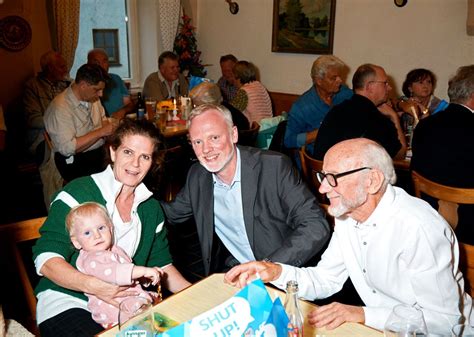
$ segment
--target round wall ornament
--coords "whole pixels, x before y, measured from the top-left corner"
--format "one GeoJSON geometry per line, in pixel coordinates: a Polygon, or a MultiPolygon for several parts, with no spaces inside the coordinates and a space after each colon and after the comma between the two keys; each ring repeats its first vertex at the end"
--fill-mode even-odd
{"type": "Polygon", "coordinates": [[[0,44],[8,50],[13,51],[19,51],[25,48],[31,41],[32,33],[31,28],[29,24],[26,20],[19,16],[7,16],[0,20],[0,44]]]}

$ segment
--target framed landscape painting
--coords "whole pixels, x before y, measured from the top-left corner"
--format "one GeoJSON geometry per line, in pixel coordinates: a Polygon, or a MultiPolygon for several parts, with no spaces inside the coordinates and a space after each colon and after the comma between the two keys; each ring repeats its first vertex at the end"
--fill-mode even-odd
{"type": "Polygon", "coordinates": [[[304,53],[311,54],[332,54],[333,47],[334,24],[336,0],[274,0],[273,30],[272,33],[272,52],[279,52],[304,53]]]}

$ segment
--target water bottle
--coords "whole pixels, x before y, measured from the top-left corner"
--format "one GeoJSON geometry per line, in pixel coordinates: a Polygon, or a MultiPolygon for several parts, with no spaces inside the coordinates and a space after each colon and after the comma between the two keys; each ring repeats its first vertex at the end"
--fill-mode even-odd
{"type": "Polygon", "coordinates": [[[136,104],[137,112],[137,119],[140,120],[144,118],[145,114],[145,103],[143,98],[141,92],[138,92],[137,97],[137,106],[136,104]]]}
{"type": "Polygon", "coordinates": [[[286,297],[284,307],[289,319],[288,328],[288,337],[303,337],[303,323],[304,319],[301,311],[299,306],[298,291],[298,285],[297,281],[291,280],[287,282],[286,293],[286,297]]]}

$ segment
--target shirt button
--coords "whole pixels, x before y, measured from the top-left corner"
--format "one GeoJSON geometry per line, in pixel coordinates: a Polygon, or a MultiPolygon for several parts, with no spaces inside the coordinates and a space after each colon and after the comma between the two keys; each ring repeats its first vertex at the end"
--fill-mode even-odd
{"type": "Polygon", "coordinates": [[[376,227],[376,224],[374,222],[373,227],[376,227]]]}
{"type": "Polygon", "coordinates": [[[375,294],[377,292],[374,290],[371,291],[375,294]]]}
{"type": "Polygon", "coordinates": [[[363,269],[363,273],[366,273],[366,269],[363,269]]]}
{"type": "Polygon", "coordinates": [[[364,240],[363,245],[367,245],[367,241],[366,243],[364,240]]]}

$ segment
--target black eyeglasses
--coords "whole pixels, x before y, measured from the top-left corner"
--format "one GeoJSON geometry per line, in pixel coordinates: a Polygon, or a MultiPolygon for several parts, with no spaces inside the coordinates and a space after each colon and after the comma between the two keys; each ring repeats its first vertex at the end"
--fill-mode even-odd
{"type": "Polygon", "coordinates": [[[329,173],[325,173],[321,171],[319,171],[315,173],[317,178],[320,183],[322,183],[325,178],[331,187],[337,187],[338,184],[337,181],[338,178],[352,174],[366,169],[371,169],[371,167],[362,167],[360,168],[359,168],[344,172],[336,174],[329,173]]]}

